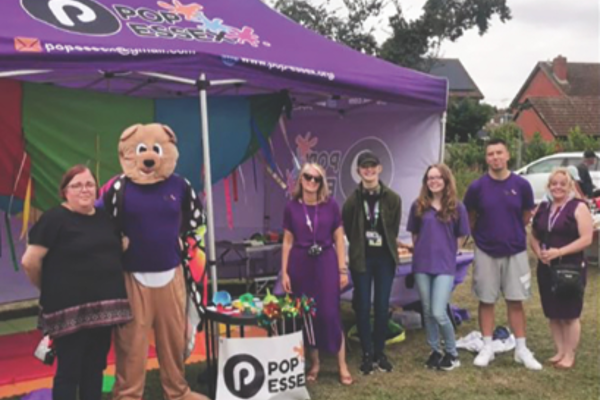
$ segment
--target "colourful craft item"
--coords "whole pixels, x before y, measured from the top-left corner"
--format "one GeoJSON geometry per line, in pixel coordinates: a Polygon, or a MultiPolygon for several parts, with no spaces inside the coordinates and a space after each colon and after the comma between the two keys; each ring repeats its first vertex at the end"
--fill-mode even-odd
{"type": "Polygon", "coordinates": [[[230,305],[228,306],[224,306],[220,304],[216,307],[217,312],[222,314],[229,315],[239,314],[240,312],[240,310],[235,308],[230,305]]]}
{"type": "Polygon", "coordinates": [[[280,305],[282,313],[285,318],[294,318],[299,314],[299,310],[297,306],[297,302],[292,299],[289,295],[289,294],[280,300],[280,305]]]}
{"type": "Polygon", "coordinates": [[[111,375],[103,375],[102,393],[111,393],[115,382],[115,376],[111,375]]]}
{"type": "Polygon", "coordinates": [[[281,318],[282,314],[282,310],[279,305],[278,303],[270,303],[264,306],[262,314],[264,315],[271,320],[275,320],[281,318]]]}
{"type": "Polygon", "coordinates": [[[217,291],[213,296],[213,303],[217,306],[230,306],[232,303],[232,299],[230,294],[226,291],[217,291]]]}
{"type": "Polygon", "coordinates": [[[247,314],[256,314],[258,310],[254,301],[254,296],[250,293],[246,293],[239,297],[239,300],[242,307],[242,311],[247,314]]]}
{"type": "Polygon", "coordinates": [[[200,279],[204,273],[206,265],[206,256],[204,251],[201,247],[201,242],[193,236],[189,236],[185,239],[187,244],[187,256],[189,268],[193,278],[196,283],[200,283],[200,279]]]}
{"type": "Polygon", "coordinates": [[[267,294],[262,301],[265,306],[271,303],[278,302],[278,298],[276,296],[272,295],[269,289],[267,289],[267,294]]]}

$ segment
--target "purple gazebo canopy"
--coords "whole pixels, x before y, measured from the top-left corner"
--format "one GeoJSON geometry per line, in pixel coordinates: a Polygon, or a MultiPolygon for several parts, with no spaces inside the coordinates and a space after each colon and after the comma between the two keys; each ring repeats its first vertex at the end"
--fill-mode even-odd
{"type": "MultiPolygon", "coordinates": [[[[137,73],[142,71],[163,73],[196,80],[201,72],[210,80],[235,78],[247,81],[242,87],[233,87],[240,93],[286,90],[305,97],[349,96],[387,101],[435,111],[446,109],[447,80],[406,69],[358,52],[322,37],[284,17],[258,0],[205,0],[189,4],[184,1],[110,0],[5,0],[0,3],[0,76],[11,76],[24,80],[48,82],[63,86],[108,91],[141,96],[197,95],[197,90],[166,82],[156,83],[156,79],[137,73]],[[45,70],[39,74],[14,76],[6,72],[18,70],[45,70]]],[[[214,94],[225,89],[212,89],[214,94]]]]}

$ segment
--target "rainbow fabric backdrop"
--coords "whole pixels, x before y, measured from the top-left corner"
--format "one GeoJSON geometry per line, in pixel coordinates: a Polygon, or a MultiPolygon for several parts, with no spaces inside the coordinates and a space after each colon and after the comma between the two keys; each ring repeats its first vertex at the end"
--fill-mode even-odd
{"type": "MultiPolygon", "coordinates": [[[[49,85],[0,79],[0,209],[15,214],[24,211],[25,221],[31,206],[43,211],[60,203],[57,190],[61,176],[71,166],[78,163],[87,164],[97,175],[101,183],[120,173],[117,149],[119,136],[126,127],[136,123],[160,122],[169,125],[177,133],[180,156],[176,172],[188,178],[197,191],[202,189],[202,168],[203,162],[198,98],[179,98],[153,99],[61,88],[49,85]]],[[[287,95],[282,93],[273,95],[233,96],[210,96],[208,104],[213,184],[229,176],[239,165],[266,145],[285,105],[289,102],[287,95]]]]}

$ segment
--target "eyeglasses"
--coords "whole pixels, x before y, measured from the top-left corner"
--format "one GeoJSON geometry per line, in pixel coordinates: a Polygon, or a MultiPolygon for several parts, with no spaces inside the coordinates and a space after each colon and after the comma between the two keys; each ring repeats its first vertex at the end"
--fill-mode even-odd
{"type": "Polygon", "coordinates": [[[320,184],[323,182],[323,178],[319,176],[314,176],[307,173],[303,173],[303,178],[308,182],[313,181],[316,183],[320,184]]]}
{"type": "Polygon", "coordinates": [[[427,181],[438,181],[443,180],[443,177],[441,176],[428,176],[427,179],[427,181]]]}
{"type": "Polygon", "coordinates": [[[84,184],[82,183],[77,183],[68,185],[67,187],[72,190],[76,192],[81,192],[84,188],[90,191],[94,190],[96,188],[96,184],[91,182],[88,182],[84,184]]]}

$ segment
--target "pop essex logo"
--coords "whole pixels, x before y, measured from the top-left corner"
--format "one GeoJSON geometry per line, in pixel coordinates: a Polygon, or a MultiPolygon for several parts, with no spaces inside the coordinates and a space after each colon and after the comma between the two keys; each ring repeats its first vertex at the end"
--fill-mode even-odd
{"type": "Polygon", "coordinates": [[[125,30],[142,39],[163,39],[182,41],[194,41],[212,43],[223,43],[235,45],[247,45],[257,48],[261,43],[268,48],[271,43],[261,42],[259,36],[252,27],[244,25],[240,27],[226,24],[223,18],[213,18],[208,16],[204,6],[194,2],[185,4],[178,0],[171,0],[171,3],[163,1],[154,2],[149,0],[147,5],[139,6],[120,4],[120,0],[113,0],[114,4],[101,4],[96,0],[20,0],[21,6],[30,17],[60,30],[82,35],[97,36],[109,36],[125,30]]]}
{"type": "Polygon", "coordinates": [[[118,18],[107,8],[93,0],[21,0],[21,6],[31,17],[58,29],[78,34],[96,36],[106,36],[116,34],[121,28],[121,24],[118,18]]]}
{"type": "Polygon", "coordinates": [[[226,386],[230,393],[241,399],[248,399],[254,397],[261,389],[265,381],[265,372],[261,362],[251,355],[245,354],[240,354],[229,359],[225,365],[223,373],[226,386]]]}

